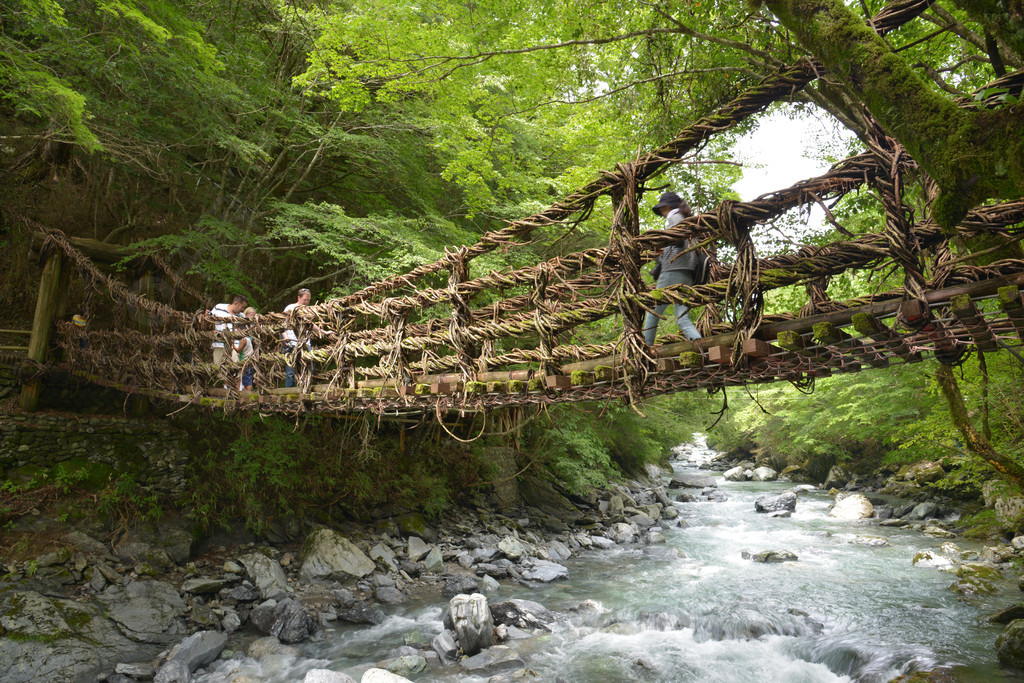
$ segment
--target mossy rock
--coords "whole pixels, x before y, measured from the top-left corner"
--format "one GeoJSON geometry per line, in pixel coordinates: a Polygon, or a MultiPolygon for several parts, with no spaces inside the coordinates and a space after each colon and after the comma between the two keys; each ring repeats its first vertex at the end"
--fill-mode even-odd
{"type": "Polygon", "coordinates": [[[428,542],[432,542],[436,540],[437,534],[427,523],[424,517],[418,513],[410,513],[398,517],[394,520],[403,536],[407,537],[412,536],[417,536],[428,542]]]}
{"type": "Polygon", "coordinates": [[[974,577],[967,577],[959,580],[950,585],[950,589],[962,595],[968,596],[976,594],[992,594],[997,591],[990,583],[982,579],[974,577]]]}
{"type": "Polygon", "coordinates": [[[703,358],[701,354],[697,352],[689,351],[691,352],[684,352],[680,354],[679,359],[680,365],[685,368],[698,368],[703,366],[703,358]]]}
{"type": "Polygon", "coordinates": [[[591,386],[594,382],[594,373],[580,370],[571,371],[570,379],[573,386],[591,386]]]}
{"type": "Polygon", "coordinates": [[[958,578],[975,578],[987,580],[1000,580],[1003,576],[999,570],[984,564],[972,563],[966,563],[957,567],[954,573],[958,578]]]}
{"type": "Polygon", "coordinates": [[[84,458],[76,457],[62,463],[55,467],[53,471],[53,477],[59,481],[64,480],[91,491],[99,491],[107,487],[111,481],[117,477],[117,471],[111,465],[104,463],[96,463],[90,462],[84,458]]]}
{"type": "Polygon", "coordinates": [[[30,486],[34,488],[40,486],[51,477],[51,471],[47,468],[32,464],[13,469],[7,472],[6,476],[9,481],[18,486],[30,486]]]}

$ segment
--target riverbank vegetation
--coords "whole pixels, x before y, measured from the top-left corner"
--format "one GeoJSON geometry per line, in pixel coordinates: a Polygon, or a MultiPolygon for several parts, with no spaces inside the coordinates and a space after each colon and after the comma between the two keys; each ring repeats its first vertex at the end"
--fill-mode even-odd
{"type": "MultiPolygon", "coordinates": [[[[31,320],[38,266],[28,257],[32,230],[43,226],[159,254],[200,296],[177,293],[197,308],[241,291],[262,311],[280,310],[305,286],[321,301],[437,258],[446,247],[475,242],[480,234],[535,212],[611,165],[665,140],[781,66],[809,52],[828,53],[828,26],[793,26],[805,3],[792,1],[617,6],[612,3],[436,3],[428,7],[400,1],[309,2],[14,0],[0,14],[0,294],[6,303],[1,322],[17,328],[31,320]]],[[[561,406],[531,417],[518,427],[469,421],[411,436],[362,420],[228,420],[194,465],[195,506],[208,523],[238,515],[256,526],[277,515],[333,509],[356,516],[384,504],[420,505],[431,512],[495,476],[487,449],[513,443],[521,470],[549,472],[576,493],[662,458],[668,446],[706,428],[723,397],[664,397],[640,406],[561,406]]],[[[919,105],[939,114],[966,101],[989,103],[992,126],[981,157],[966,145],[958,156],[918,159],[940,184],[938,200],[915,187],[907,194],[913,214],[929,215],[937,200],[945,224],[962,212],[964,171],[983,168],[992,181],[970,186],[972,201],[1019,196],[1019,139],[1005,133],[1022,114],[1013,87],[977,89],[1024,64],[1019,17],[994,22],[965,3],[940,0],[887,39],[893,47],[885,56],[904,80],[900,98],[879,83],[852,78],[849,53],[832,57],[835,79],[820,79],[774,112],[831,117],[862,138],[870,124],[866,111],[885,123],[916,119],[919,105]]],[[[965,440],[935,382],[933,360],[919,364],[820,380],[813,395],[785,387],[729,389],[729,410],[710,435],[723,447],[753,446],[786,457],[876,466],[964,455],[965,440]]],[[[970,422],[993,449],[1024,464],[1020,364],[1002,350],[956,370],[970,422]]],[[[756,121],[717,136],[662,179],[703,211],[736,196],[732,186],[740,176],[730,145],[756,121]]],[[[832,222],[813,228],[792,214],[758,237],[762,252],[784,251],[873,229],[886,219],[876,199],[866,192],[831,206],[832,222]]],[[[495,269],[607,244],[611,205],[604,202],[578,226],[541,231],[536,241],[483,259],[474,268],[495,269]]],[[[903,284],[888,267],[833,279],[826,287],[831,299],[846,299],[903,284]]],[[[767,311],[797,310],[810,303],[809,290],[797,286],[771,297],[767,311]]],[[[621,329],[613,321],[577,333],[582,344],[614,340],[621,329]]],[[[911,151],[928,149],[928,132],[915,124],[897,135],[911,151]]],[[[99,325],[107,313],[81,291],[72,291],[70,310],[89,307],[99,325]]],[[[821,149],[820,156],[837,159],[861,145],[855,140],[821,149]]],[[[850,38],[876,57],[880,42],[865,29],[850,38]]],[[[835,14],[865,22],[837,0],[823,3],[835,14]]],[[[958,117],[962,130],[977,138],[977,115],[958,117]]],[[[866,0],[855,11],[875,15],[885,3],[866,0]]],[[[986,245],[953,244],[960,257],[986,245]]],[[[648,214],[642,227],[659,226],[648,214]]]]}

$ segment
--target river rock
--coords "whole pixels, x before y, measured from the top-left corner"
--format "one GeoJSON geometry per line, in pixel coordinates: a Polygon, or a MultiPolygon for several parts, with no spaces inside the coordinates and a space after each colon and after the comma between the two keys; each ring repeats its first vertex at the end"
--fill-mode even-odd
{"type": "Polygon", "coordinates": [[[852,474],[845,468],[840,465],[834,465],[829,471],[823,486],[824,490],[829,490],[833,488],[841,488],[847,484],[852,478],[852,474]]]}
{"type": "Polygon", "coordinates": [[[553,562],[540,559],[534,558],[530,560],[530,565],[523,573],[523,578],[530,581],[536,581],[545,583],[560,579],[566,579],[569,575],[568,569],[563,565],[553,562]]]}
{"type": "Polygon", "coordinates": [[[202,594],[217,593],[228,584],[226,580],[206,577],[191,579],[184,581],[181,585],[181,591],[194,594],[202,594]]]}
{"type": "Polygon", "coordinates": [[[437,540],[437,531],[427,524],[423,516],[417,513],[409,513],[396,518],[395,522],[399,529],[402,535],[408,538],[414,536],[431,543],[437,540]]]}
{"type": "Polygon", "coordinates": [[[838,519],[850,521],[869,518],[873,515],[874,511],[873,505],[865,495],[858,493],[839,496],[829,512],[830,516],[838,519]]]}
{"type": "Polygon", "coordinates": [[[913,566],[940,568],[945,568],[953,566],[953,561],[947,557],[938,554],[930,550],[924,550],[915,554],[912,561],[913,566]]]}
{"type": "Polygon", "coordinates": [[[797,496],[794,492],[787,491],[777,496],[763,495],[755,499],[754,505],[757,512],[764,513],[769,513],[781,511],[787,511],[791,512],[795,511],[797,500],[797,496]]]}
{"type": "Polygon", "coordinates": [[[928,524],[922,531],[923,535],[934,538],[954,538],[956,534],[940,527],[934,524],[928,524]]]}
{"type": "Polygon", "coordinates": [[[404,655],[396,658],[387,664],[386,670],[397,675],[406,677],[415,675],[424,671],[427,667],[427,662],[425,658],[419,655],[404,655]]]}
{"type": "Polygon", "coordinates": [[[857,535],[849,541],[852,544],[870,547],[887,547],[891,545],[888,539],[882,537],[865,535],[857,535]]]}
{"type": "Polygon", "coordinates": [[[262,600],[283,598],[287,596],[287,580],[283,570],[278,562],[258,552],[253,552],[239,558],[239,562],[245,567],[247,573],[254,584],[262,600]]]}
{"type": "Polygon", "coordinates": [[[309,534],[303,544],[300,554],[301,561],[300,578],[306,582],[320,579],[335,580],[342,580],[348,577],[360,578],[371,574],[376,567],[373,561],[347,538],[329,528],[320,528],[309,534]]]}
{"type": "Polygon", "coordinates": [[[460,664],[463,669],[476,676],[492,676],[499,673],[517,670],[525,667],[525,663],[514,649],[508,646],[496,645],[476,655],[463,660],[460,664]]]}
{"type": "Polygon", "coordinates": [[[751,481],[774,481],[778,478],[778,474],[773,468],[762,466],[754,469],[750,477],[751,481]]]}
{"type": "Polygon", "coordinates": [[[1019,668],[1024,668],[1024,620],[1019,619],[1010,622],[996,640],[996,648],[999,661],[1003,664],[1019,668]]]}
{"type": "Polygon", "coordinates": [[[478,593],[470,595],[456,595],[449,603],[449,613],[452,624],[452,629],[464,653],[469,656],[473,656],[483,649],[493,645],[493,631],[494,625],[486,597],[478,593]]]}
{"type": "Polygon", "coordinates": [[[382,543],[378,543],[369,550],[369,557],[374,561],[382,563],[386,568],[392,572],[398,572],[398,566],[395,553],[386,545],[382,543]]]}
{"type": "Polygon", "coordinates": [[[185,612],[186,606],[175,588],[168,583],[152,580],[134,581],[126,586],[123,599],[118,599],[108,607],[107,613],[125,635],[134,640],[151,643],[167,644],[188,632],[181,617],[185,612]]]}
{"type": "Polygon", "coordinates": [[[517,561],[529,552],[525,545],[518,539],[513,536],[505,536],[498,544],[498,549],[509,559],[513,561],[517,561]]]}
{"type": "Polygon", "coordinates": [[[546,545],[545,547],[550,559],[560,562],[564,562],[570,558],[572,554],[568,547],[562,542],[557,540],[553,540],[546,545]]]}
{"type": "Polygon", "coordinates": [[[557,491],[552,483],[539,478],[527,475],[519,481],[519,493],[525,505],[536,508],[542,512],[563,521],[574,521],[582,516],[581,512],[563,495],[557,491]]]}
{"type": "Polygon", "coordinates": [[[612,525],[608,532],[607,532],[616,543],[624,544],[633,542],[635,535],[633,528],[628,524],[620,522],[612,525]]]}
{"type": "Polygon", "coordinates": [[[616,545],[615,541],[604,536],[599,535],[595,535],[590,537],[591,544],[601,549],[608,549],[613,547],[616,545]]]}
{"type": "Polygon", "coordinates": [[[1007,624],[1015,620],[1024,619],[1024,604],[1016,604],[998,611],[988,616],[987,621],[1000,624],[1007,624]]]}
{"type": "Polygon", "coordinates": [[[431,647],[443,663],[453,662],[457,659],[458,651],[458,644],[454,632],[446,628],[432,640],[431,647]]]}
{"type": "Polygon", "coordinates": [[[555,614],[542,605],[534,601],[519,599],[510,599],[490,606],[491,613],[495,624],[500,625],[512,626],[524,629],[538,629],[546,631],[551,631],[549,625],[555,621],[555,614]]]}
{"type": "Polygon", "coordinates": [[[357,683],[353,678],[343,673],[325,669],[312,669],[306,673],[302,683],[357,683]]]}
{"type": "Polygon", "coordinates": [[[442,590],[442,598],[450,599],[459,594],[470,594],[479,592],[479,583],[476,577],[466,575],[450,576],[445,580],[445,584],[442,590]]]}
{"type": "Polygon", "coordinates": [[[745,559],[749,559],[755,562],[762,563],[780,563],[785,562],[798,561],[798,557],[793,552],[782,550],[768,550],[754,554],[744,551],[740,554],[745,559]]]}
{"type": "Polygon", "coordinates": [[[153,683],[192,683],[191,672],[185,662],[180,660],[172,660],[164,663],[157,671],[153,679],[153,683]]]}
{"type": "Polygon", "coordinates": [[[409,679],[380,668],[371,668],[364,673],[360,679],[360,683],[412,683],[409,679]]]}
{"type": "Polygon", "coordinates": [[[941,513],[941,509],[938,504],[930,501],[926,501],[915,506],[910,512],[902,516],[906,519],[911,520],[924,520],[930,518],[938,517],[941,513]]]}
{"type": "Polygon", "coordinates": [[[430,550],[430,545],[417,536],[409,536],[407,544],[407,556],[410,561],[415,562],[425,557],[430,550]]]}
{"type": "Polygon", "coordinates": [[[747,481],[748,479],[747,471],[743,467],[737,466],[723,472],[723,479],[728,481],[741,482],[747,481]]]}
{"type": "Polygon", "coordinates": [[[298,648],[288,645],[282,644],[280,640],[273,636],[267,636],[258,638],[250,643],[246,651],[246,655],[251,658],[257,660],[261,660],[270,655],[279,655],[298,656],[299,652],[298,648]]]}
{"type": "Polygon", "coordinates": [[[713,478],[703,475],[683,472],[675,475],[670,481],[668,485],[669,489],[690,488],[703,489],[707,487],[716,487],[717,485],[713,478]]]}
{"type": "Polygon", "coordinates": [[[276,604],[271,600],[255,608],[250,616],[250,620],[259,632],[276,637],[283,643],[295,643],[304,641],[312,634],[319,630],[319,626],[307,613],[300,603],[294,599],[288,598],[276,604]]]}
{"type": "Polygon", "coordinates": [[[423,561],[424,569],[428,572],[441,572],[444,568],[443,556],[439,548],[435,546],[431,546],[430,550],[424,558],[423,561]]]}
{"type": "Polygon", "coordinates": [[[189,672],[206,665],[215,660],[220,654],[227,642],[227,634],[214,631],[200,631],[186,638],[172,648],[167,658],[166,662],[179,661],[186,665],[189,672]]]}

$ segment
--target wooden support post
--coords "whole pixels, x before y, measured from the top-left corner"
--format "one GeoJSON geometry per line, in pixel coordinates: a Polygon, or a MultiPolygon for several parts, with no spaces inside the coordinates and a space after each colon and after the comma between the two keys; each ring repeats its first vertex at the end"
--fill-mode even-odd
{"type": "Polygon", "coordinates": [[[732,365],[732,348],[725,346],[712,346],[707,349],[708,360],[713,363],[721,365],[732,365]]]}
{"type": "Polygon", "coordinates": [[[951,307],[954,315],[961,324],[965,327],[980,350],[984,352],[992,352],[998,349],[994,335],[969,295],[965,294],[956,296],[951,299],[951,307]]]}
{"type": "MultiPolygon", "coordinates": [[[[63,265],[63,253],[54,248],[46,259],[41,277],[33,323],[27,354],[28,359],[42,363],[47,359],[53,316],[58,306],[59,301],[65,294],[59,287],[63,265]]],[[[20,408],[27,412],[33,412],[37,409],[42,386],[38,379],[23,384],[20,397],[20,408]]]]}
{"type": "Polygon", "coordinates": [[[1024,306],[1021,293],[1017,286],[1007,286],[999,289],[997,294],[1002,309],[1010,320],[1020,340],[1024,343],[1024,306]]]}

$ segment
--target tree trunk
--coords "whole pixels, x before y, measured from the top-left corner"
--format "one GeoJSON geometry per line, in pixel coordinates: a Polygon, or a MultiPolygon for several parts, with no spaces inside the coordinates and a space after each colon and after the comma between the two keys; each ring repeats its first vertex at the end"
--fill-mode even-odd
{"type": "Polygon", "coordinates": [[[1024,108],[1005,107],[998,109],[970,111],[961,108],[948,96],[933,91],[905,60],[840,0],[766,0],[766,4],[778,18],[845,88],[858,98],[890,135],[900,141],[920,165],[939,185],[941,192],[933,211],[933,218],[947,230],[953,230],[968,210],[989,198],[1018,198],[1024,193],[1024,137],[1019,134],[1024,125],[1024,108]]]}
{"type": "Polygon", "coordinates": [[[940,364],[936,376],[941,390],[948,403],[952,420],[961,434],[968,449],[980,457],[991,466],[1003,477],[1019,488],[1024,489],[1024,468],[1013,460],[997,452],[988,440],[975,429],[971,423],[958,383],[950,367],[940,364]]]}

